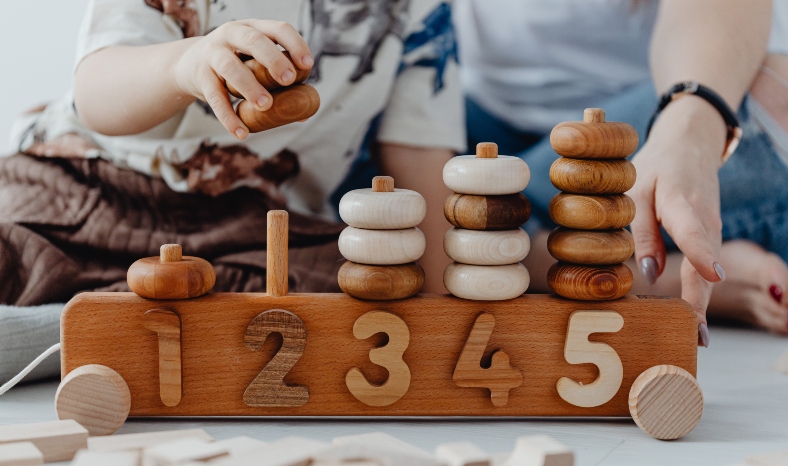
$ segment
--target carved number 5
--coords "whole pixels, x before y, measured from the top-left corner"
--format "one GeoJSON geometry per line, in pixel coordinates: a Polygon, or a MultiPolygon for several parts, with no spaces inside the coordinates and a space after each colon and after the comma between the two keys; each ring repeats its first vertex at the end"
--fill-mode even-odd
{"type": "Polygon", "coordinates": [[[407,392],[411,380],[411,376],[409,368],[402,357],[409,344],[409,329],[403,320],[394,314],[382,311],[371,311],[358,318],[353,327],[354,336],[358,339],[366,339],[382,331],[388,335],[389,341],[384,347],[371,349],[369,353],[370,361],[387,369],[389,373],[388,379],[380,386],[371,385],[358,368],[351,368],[346,375],[346,384],[350,392],[360,401],[369,406],[387,406],[396,402],[407,392]]]}
{"type": "Polygon", "coordinates": [[[571,364],[591,363],[597,366],[599,370],[599,376],[595,381],[587,385],[580,384],[566,377],[559,379],[557,383],[557,389],[561,398],[575,406],[586,407],[592,407],[599,406],[609,401],[618,391],[623,381],[623,368],[620,358],[613,348],[606,344],[588,341],[588,336],[593,333],[616,333],[623,327],[624,321],[621,315],[612,311],[575,311],[570,316],[564,352],[567,361],[571,364]]]}
{"type": "Polygon", "coordinates": [[[244,401],[248,406],[263,407],[283,407],[302,406],[308,402],[309,394],[307,387],[298,385],[291,386],[284,384],[284,378],[300,358],[305,348],[306,342],[306,329],[300,318],[289,311],[275,309],[261,313],[252,320],[246,330],[244,340],[246,346],[253,351],[259,351],[271,333],[281,333],[283,341],[280,349],[246,389],[243,396],[244,401]]]}

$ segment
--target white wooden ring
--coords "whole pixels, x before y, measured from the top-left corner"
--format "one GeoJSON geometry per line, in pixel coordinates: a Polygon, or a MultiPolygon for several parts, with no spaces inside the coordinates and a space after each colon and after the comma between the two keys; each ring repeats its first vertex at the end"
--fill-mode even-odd
{"type": "Polygon", "coordinates": [[[446,186],[456,193],[479,195],[502,195],[519,193],[527,186],[530,179],[530,171],[528,165],[518,157],[508,156],[499,156],[495,158],[478,158],[474,155],[456,156],[445,164],[443,171],[443,179],[446,186]]]}
{"type": "Polygon", "coordinates": [[[530,283],[530,276],[526,268],[520,263],[507,265],[491,266],[485,266],[462,264],[456,262],[449,265],[444,271],[444,284],[451,294],[461,298],[472,300],[505,300],[515,298],[525,293],[530,283]]]}
{"type": "Polygon", "coordinates": [[[421,223],[426,215],[426,202],[419,192],[403,189],[396,189],[392,192],[374,192],[370,189],[357,189],[349,192],[342,197],[339,204],[339,214],[343,221],[352,227],[367,229],[403,229],[415,227],[421,223]]]}
{"type": "Polygon", "coordinates": [[[338,242],[340,252],[347,260],[357,263],[371,265],[395,265],[413,262],[419,259],[424,253],[426,246],[425,235],[417,228],[393,230],[366,230],[352,227],[348,227],[340,234],[338,242]]]}
{"type": "Polygon", "coordinates": [[[526,257],[530,249],[530,237],[523,229],[517,229],[497,231],[482,231],[461,229],[455,227],[448,230],[444,237],[444,249],[447,255],[453,260],[464,264],[481,265],[504,265],[518,263],[526,257]]]}

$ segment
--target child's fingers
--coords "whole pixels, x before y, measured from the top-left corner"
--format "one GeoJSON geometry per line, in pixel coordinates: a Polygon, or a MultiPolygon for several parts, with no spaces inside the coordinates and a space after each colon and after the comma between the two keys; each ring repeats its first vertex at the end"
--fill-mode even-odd
{"type": "Polygon", "coordinates": [[[249,19],[247,20],[239,21],[259,31],[275,41],[287,50],[290,54],[297,66],[302,69],[311,69],[313,63],[313,59],[308,45],[305,40],[291,24],[284,22],[266,20],[249,19]]]}
{"type": "Polygon", "coordinates": [[[246,26],[234,28],[229,32],[227,37],[229,45],[235,49],[247,54],[252,55],[257,61],[268,69],[274,79],[282,85],[287,86],[293,83],[296,77],[295,69],[292,62],[286,58],[277,45],[264,33],[254,28],[246,26]]]}
{"type": "Polygon", "coordinates": [[[256,104],[260,110],[265,110],[269,109],[273,101],[270,94],[258,81],[249,67],[242,63],[234,53],[227,51],[214,60],[213,67],[219,77],[225,80],[229,84],[246,99],[256,104]]]}
{"type": "Polygon", "coordinates": [[[231,104],[226,90],[219,78],[214,76],[213,79],[208,79],[204,81],[202,90],[205,100],[212,108],[217,118],[228,131],[240,140],[245,139],[249,132],[247,128],[236,114],[231,104]]]}

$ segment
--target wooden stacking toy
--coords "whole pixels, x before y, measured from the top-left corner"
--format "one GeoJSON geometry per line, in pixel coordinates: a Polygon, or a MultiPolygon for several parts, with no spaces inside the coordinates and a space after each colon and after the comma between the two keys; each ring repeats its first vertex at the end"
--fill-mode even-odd
{"type": "Polygon", "coordinates": [[[497,145],[493,143],[479,143],[475,155],[455,157],[446,164],[443,171],[444,184],[455,192],[446,201],[443,214],[454,227],[446,232],[444,239],[444,251],[455,262],[447,267],[444,274],[444,285],[454,295],[465,299],[480,300],[507,300],[522,295],[528,288],[530,277],[526,268],[520,263],[527,255],[530,249],[529,235],[519,227],[527,221],[530,214],[530,205],[526,197],[520,193],[528,184],[530,172],[526,163],[517,157],[499,156],[497,145]]]}
{"type": "Polygon", "coordinates": [[[349,226],[339,235],[339,251],[348,261],[340,269],[338,276],[339,287],[346,293],[360,299],[380,300],[403,299],[418,293],[424,282],[424,271],[416,262],[424,253],[426,246],[424,234],[416,227],[426,216],[426,202],[421,195],[412,190],[395,189],[393,177],[381,176],[373,178],[372,189],[360,189],[349,192],[340,200],[339,211],[341,217],[349,226]]]}
{"type": "Polygon", "coordinates": [[[621,298],[631,289],[633,278],[632,271],[623,263],[634,254],[634,239],[625,228],[635,217],[635,203],[625,193],[635,184],[636,172],[634,165],[625,158],[637,149],[638,135],[634,128],[624,123],[605,122],[604,110],[592,108],[585,110],[583,122],[562,122],[554,128],[550,137],[552,147],[561,157],[554,162],[550,171],[551,182],[563,192],[553,198],[549,207],[550,216],[560,227],[553,231],[548,238],[548,249],[552,256],[559,260],[548,272],[548,282],[554,293],[567,298],[581,300],[607,300],[621,298]]]}

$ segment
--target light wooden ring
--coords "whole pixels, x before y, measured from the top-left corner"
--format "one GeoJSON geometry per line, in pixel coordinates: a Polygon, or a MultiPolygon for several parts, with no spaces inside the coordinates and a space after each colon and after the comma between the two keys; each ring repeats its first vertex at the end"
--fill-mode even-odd
{"type": "Polygon", "coordinates": [[[424,283],[424,270],[416,263],[388,266],[378,266],[359,264],[352,262],[345,262],[338,272],[338,279],[339,285],[343,292],[356,298],[371,300],[390,300],[407,298],[414,295],[420,291],[424,283]]]}
{"type": "Polygon", "coordinates": [[[506,156],[499,156],[495,158],[478,158],[474,155],[456,156],[447,162],[443,170],[443,179],[446,186],[453,191],[462,194],[491,195],[502,195],[519,193],[527,187],[530,177],[530,171],[527,164],[518,157],[506,156]]]}
{"type": "Polygon", "coordinates": [[[486,196],[459,194],[455,193],[449,196],[444,203],[444,217],[453,225],[460,228],[479,230],[508,230],[518,228],[528,221],[531,211],[531,205],[527,198],[521,193],[493,196],[486,196]]]}
{"type": "Polygon", "coordinates": [[[552,220],[559,225],[569,228],[576,229],[604,230],[624,228],[631,223],[635,216],[636,210],[634,201],[625,194],[598,196],[568,194],[560,193],[553,197],[549,205],[549,213],[552,220]]]}
{"type": "Polygon", "coordinates": [[[591,265],[617,264],[627,260],[634,254],[634,239],[631,233],[625,229],[613,230],[576,230],[559,227],[550,233],[547,244],[548,250],[553,257],[560,261],[569,263],[591,265]]]}
{"type": "Polygon", "coordinates": [[[704,397],[696,379],[684,369],[673,365],[660,365],[649,368],[639,375],[631,387],[629,394],[629,404],[630,412],[635,422],[641,429],[657,439],[670,440],[681,438],[692,430],[699,422],[703,413],[704,397]]]}
{"type": "Polygon", "coordinates": [[[527,269],[520,263],[507,265],[489,266],[470,265],[455,262],[449,265],[444,272],[444,284],[450,293],[460,298],[472,300],[503,300],[512,299],[522,295],[527,289],[530,283],[530,276],[527,269]]]}
{"type": "Polygon", "coordinates": [[[59,420],[73,419],[86,428],[91,436],[112,434],[125,422],[130,411],[131,399],[129,388],[122,376],[109,367],[95,364],[79,366],[67,374],[58,387],[55,397],[55,407],[59,420]]]}
{"type": "Polygon", "coordinates": [[[589,300],[596,301],[617,299],[626,295],[632,287],[633,275],[630,269],[625,264],[619,264],[607,266],[589,266],[570,264],[559,262],[550,267],[548,274],[548,285],[557,295],[574,300],[589,300]]]}
{"type": "Polygon", "coordinates": [[[423,254],[426,247],[425,235],[417,228],[394,230],[365,230],[347,226],[341,233],[338,240],[339,251],[347,260],[361,264],[374,265],[397,265],[417,261],[423,254]]]}
{"type": "Polygon", "coordinates": [[[475,265],[504,265],[518,263],[526,257],[530,249],[530,239],[528,234],[522,229],[495,231],[479,231],[455,228],[448,229],[444,237],[444,249],[449,258],[459,263],[475,265]]]}
{"type": "Polygon", "coordinates": [[[349,192],[342,197],[339,204],[339,214],[343,221],[352,227],[373,230],[388,230],[413,228],[420,224],[425,218],[427,209],[425,200],[418,192],[404,189],[394,189],[394,192],[375,192],[371,189],[357,189],[349,192]]]}
{"type": "Polygon", "coordinates": [[[636,170],[634,165],[627,160],[610,160],[606,161],[584,160],[565,158],[560,158],[555,160],[550,169],[549,175],[553,185],[563,192],[579,194],[616,194],[625,193],[634,186],[636,179],[636,170]]]}

